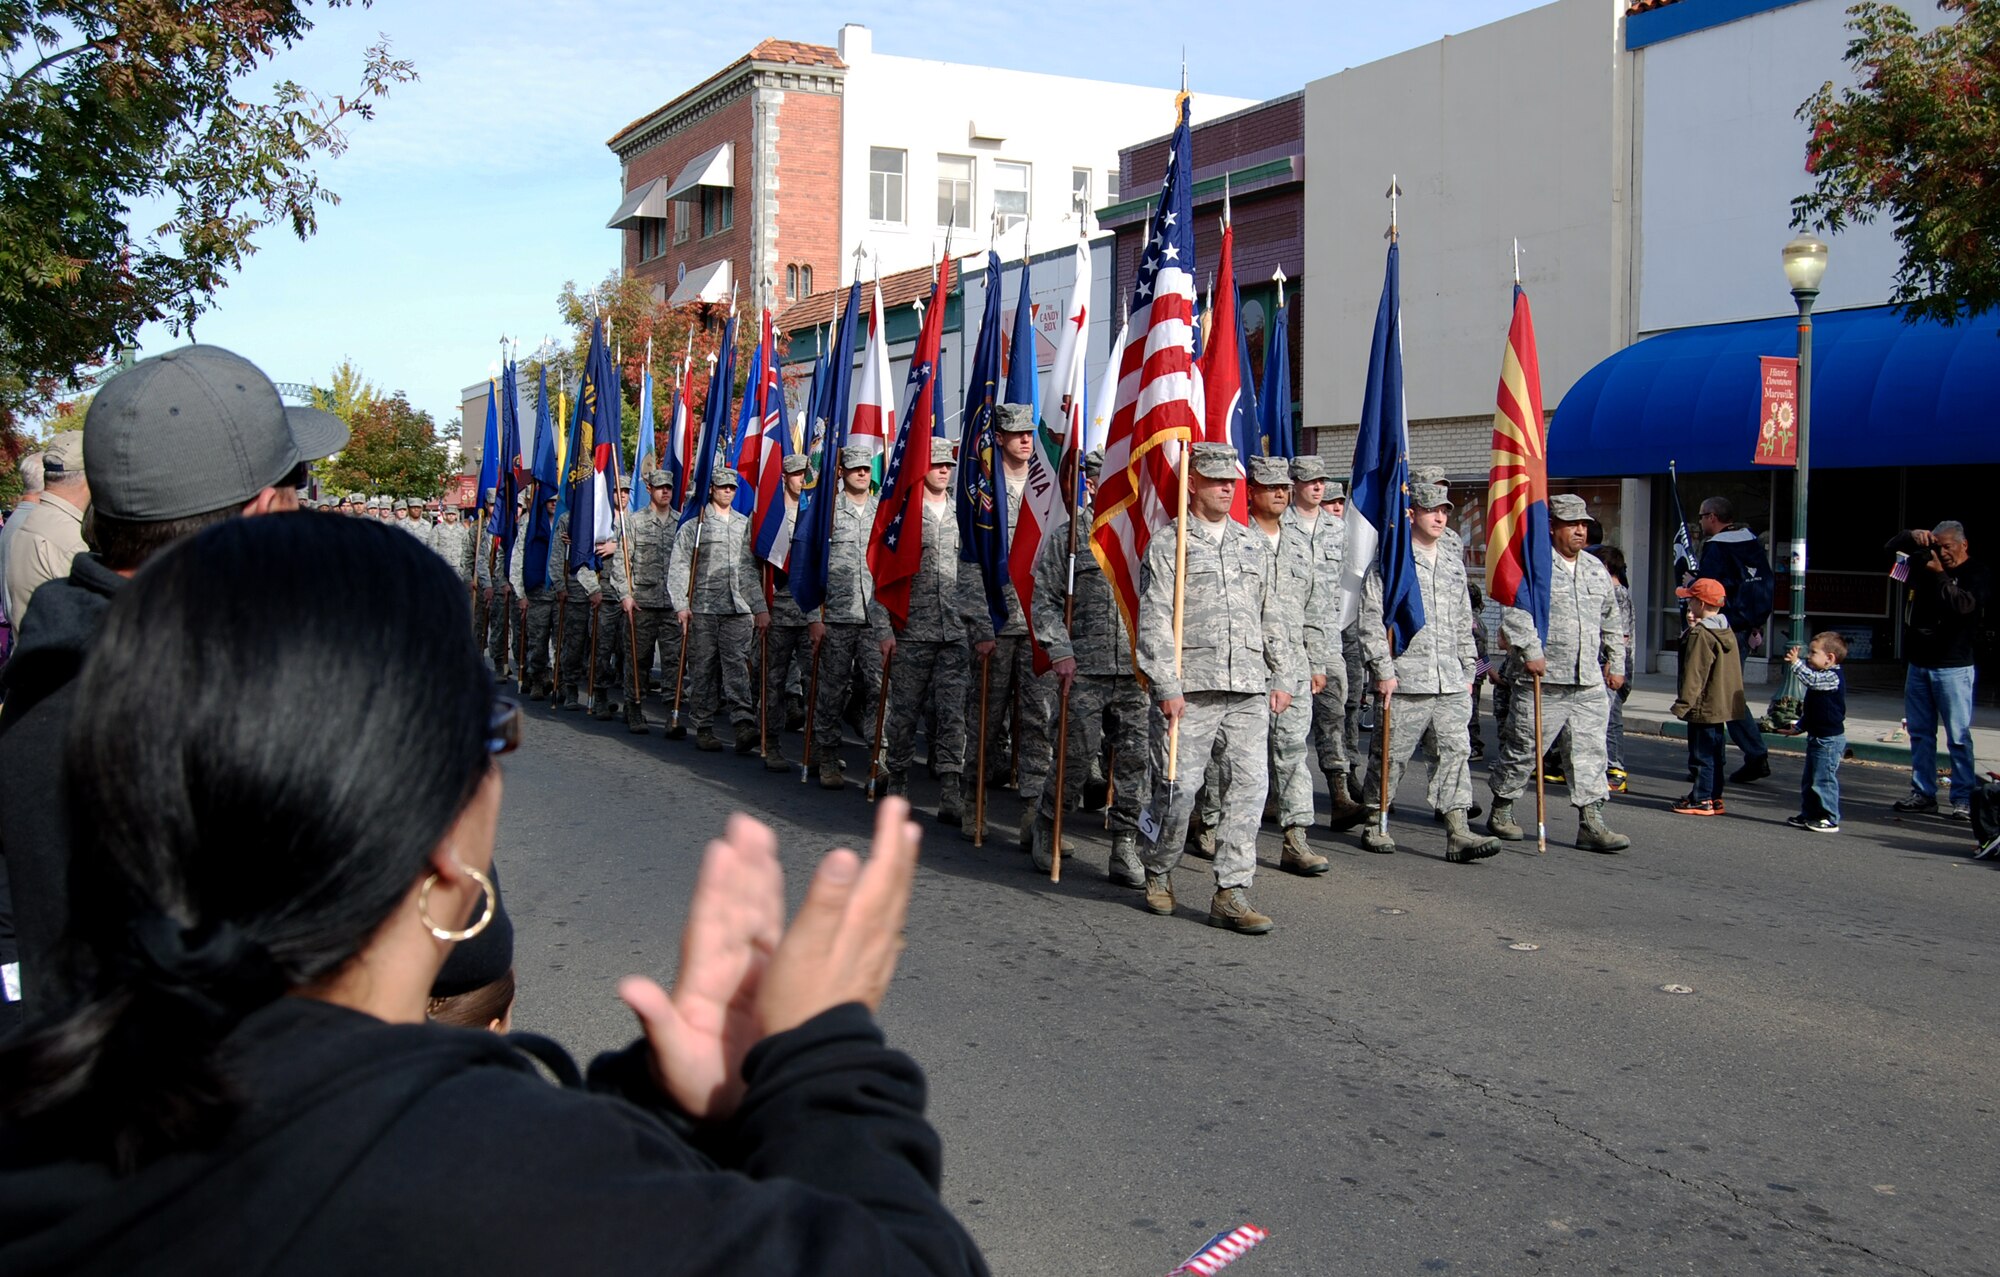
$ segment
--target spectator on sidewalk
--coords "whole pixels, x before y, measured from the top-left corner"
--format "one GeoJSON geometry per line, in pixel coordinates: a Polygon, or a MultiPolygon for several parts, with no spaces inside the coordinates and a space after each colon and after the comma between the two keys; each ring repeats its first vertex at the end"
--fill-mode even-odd
{"type": "Polygon", "coordinates": [[[43,456],[45,487],[40,501],[24,506],[9,523],[4,570],[6,611],[16,635],[21,634],[32,596],[44,584],[67,576],[72,561],[88,549],[82,534],[83,517],[91,499],[81,432],[71,431],[56,436],[43,456]]]}
{"type": "Polygon", "coordinates": [[[1905,687],[1905,717],[1911,746],[1911,794],[1894,804],[1895,810],[1908,813],[1937,811],[1936,736],[1941,724],[1951,761],[1950,817],[1969,822],[1971,795],[1977,783],[1971,727],[1975,676],[1975,649],[1991,594],[1991,578],[1985,564],[1971,561],[1965,529],[1958,521],[1944,521],[1931,530],[1915,529],[1895,535],[1885,549],[1909,556],[1904,605],[1904,654],[1908,664],[1905,687]]]}
{"type": "Polygon", "coordinates": [[[1676,590],[1677,596],[1688,600],[1689,623],[1680,643],[1678,696],[1670,712],[1686,723],[1695,781],[1691,792],[1671,809],[1677,814],[1710,816],[1726,814],[1721,800],[1726,752],[1725,725],[1736,720],[1745,710],[1740,661],[1735,650],[1736,638],[1725,615],[1726,593],[1718,581],[1704,577],[1676,590]]]}
{"type": "Polygon", "coordinates": [[[1836,631],[1826,631],[1812,637],[1804,655],[1794,646],[1785,655],[1804,689],[1801,723],[1807,735],[1806,765],[1801,787],[1801,813],[1787,819],[1789,825],[1814,832],[1839,833],[1840,826],[1838,771],[1846,750],[1844,675],[1840,667],[1848,651],[1844,638],[1836,631]]]}
{"type": "MultiPolygon", "coordinates": [[[[1774,579],[1761,539],[1747,525],[1733,521],[1733,506],[1727,498],[1712,495],[1701,503],[1698,519],[1704,539],[1696,575],[1719,582],[1728,598],[1723,615],[1734,635],[1740,682],[1743,664],[1751,653],[1762,649],[1762,630],[1771,614],[1774,601],[1774,579]]],[[[1745,784],[1770,776],[1768,753],[1758,722],[1745,700],[1740,715],[1727,724],[1727,736],[1744,754],[1744,765],[1728,777],[1732,784],[1745,784]]]]}

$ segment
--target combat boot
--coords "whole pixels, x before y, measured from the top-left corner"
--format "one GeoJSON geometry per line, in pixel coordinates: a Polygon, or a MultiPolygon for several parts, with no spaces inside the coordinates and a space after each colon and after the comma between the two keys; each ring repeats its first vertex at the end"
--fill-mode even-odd
{"type": "Polygon", "coordinates": [[[695,744],[697,748],[704,752],[721,752],[724,743],[717,737],[709,726],[705,725],[697,729],[695,744]]]}
{"type": "Polygon", "coordinates": [[[1366,808],[1352,797],[1349,791],[1346,773],[1330,770],[1324,773],[1327,780],[1331,808],[1329,820],[1330,828],[1336,832],[1349,830],[1366,818],[1366,808]]]}
{"type": "Polygon", "coordinates": [[[576,691],[572,688],[565,692],[560,708],[566,711],[579,711],[583,708],[576,691]]]}
{"type": "Polygon", "coordinates": [[[686,726],[677,719],[667,725],[664,735],[671,740],[680,740],[686,738],[687,732],[686,726]]]}
{"type": "Polygon", "coordinates": [[[1196,856],[1203,859],[1212,860],[1215,852],[1216,834],[1216,826],[1198,823],[1191,825],[1190,836],[1184,849],[1185,854],[1196,856]]]}
{"type": "Polygon", "coordinates": [[[1525,836],[1524,829],[1513,820],[1514,799],[1499,798],[1496,794],[1491,814],[1486,823],[1487,829],[1490,834],[1504,841],[1522,841],[1525,836]]]}
{"type": "Polygon", "coordinates": [[[634,734],[647,734],[649,726],[648,720],[641,706],[637,701],[626,703],[624,715],[628,731],[634,734]]]}
{"type": "Polygon", "coordinates": [[[842,765],[838,758],[834,758],[820,764],[818,770],[819,785],[822,789],[837,790],[844,788],[844,773],[842,765]]]}
{"type": "Polygon", "coordinates": [[[771,772],[786,772],[789,768],[789,763],[785,758],[777,741],[772,740],[763,756],[763,765],[765,770],[771,772]]]}
{"type": "Polygon", "coordinates": [[[541,701],[547,698],[547,691],[544,683],[538,681],[532,684],[527,691],[526,696],[529,701],[541,701]]]}
{"type": "Polygon", "coordinates": [[[1036,804],[1028,804],[1024,808],[1018,832],[1018,845],[1023,850],[1032,850],[1036,812],[1036,804]]]}
{"type": "Polygon", "coordinates": [[[1631,848],[1630,838],[1610,830],[1602,822],[1602,811],[1605,803],[1601,800],[1580,809],[1576,845],[1579,849],[1602,853],[1612,853],[1631,848]]]}
{"type": "Polygon", "coordinates": [[[1052,818],[1036,815],[1033,822],[1030,839],[1030,853],[1034,867],[1039,872],[1048,873],[1053,865],[1054,830],[1052,818]]]}
{"type": "Polygon", "coordinates": [[[939,777],[940,795],[937,816],[939,823],[951,826],[963,826],[964,813],[960,774],[947,772],[939,777]]]}
{"type": "Polygon", "coordinates": [[[1482,837],[1471,830],[1466,813],[1463,809],[1446,812],[1447,840],[1446,860],[1453,863],[1466,863],[1496,855],[1502,845],[1497,837],[1482,837]]]}
{"type": "Polygon", "coordinates": [[[885,769],[878,778],[878,796],[893,796],[902,797],[907,796],[907,772],[902,769],[885,769]]]}
{"type": "Polygon", "coordinates": [[[590,712],[591,718],[598,721],[609,721],[617,717],[618,713],[617,709],[608,695],[602,695],[597,699],[590,712]]]}
{"type": "Polygon", "coordinates": [[[1305,830],[1301,827],[1292,827],[1284,830],[1280,869],[1304,876],[1318,876],[1327,873],[1330,866],[1327,858],[1311,850],[1305,841],[1305,830]]]}
{"type": "Polygon", "coordinates": [[[1272,919],[1255,911],[1250,905],[1243,887],[1218,889],[1212,899],[1208,919],[1210,925],[1231,930],[1239,934],[1260,935],[1270,932],[1273,925],[1272,919]]]}
{"type": "Polygon", "coordinates": [[[735,752],[741,756],[747,756],[757,752],[760,734],[756,723],[747,722],[736,725],[734,735],[735,752]]]}
{"type": "Polygon", "coordinates": [[[1107,871],[1108,880],[1118,885],[1129,887],[1144,887],[1146,880],[1145,870],[1136,850],[1136,833],[1130,830],[1114,831],[1107,871]]]}
{"type": "Polygon", "coordinates": [[[806,719],[806,708],[803,698],[798,696],[787,696],[784,701],[785,729],[793,731],[799,730],[804,726],[806,719]]]}
{"type": "Polygon", "coordinates": [[[1379,812],[1371,808],[1364,811],[1365,823],[1360,831],[1364,850],[1377,854],[1393,854],[1397,849],[1394,840],[1381,829],[1379,812]]]}
{"type": "Polygon", "coordinates": [[[1152,914],[1164,916],[1171,915],[1175,909],[1175,900],[1170,873],[1156,873],[1147,868],[1144,875],[1145,906],[1152,914]]]}

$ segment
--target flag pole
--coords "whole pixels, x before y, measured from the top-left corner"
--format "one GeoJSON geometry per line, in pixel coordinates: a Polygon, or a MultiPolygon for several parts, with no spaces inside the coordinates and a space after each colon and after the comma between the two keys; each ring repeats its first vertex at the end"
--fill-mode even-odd
{"type": "MultiPolygon", "coordinates": [[[[1377,725],[1380,766],[1378,774],[1378,831],[1383,838],[1388,838],[1388,820],[1391,797],[1389,790],[1390,729],[1392,693],[1381,693],[1381,708],[1377,725]]],[[[1395,653],[1393,627],[1385,624],[1385,641],[1388,652],[1395,653]]]]}
{"type": "Polygon", "coordinates": [[[1538,854],[1546,854],[1545,774],[1542,708],[1542,679],[1540,675],[1531,675],[1533,683],[1534,732],[1535,736],[1534,769],[1536,780],[1537,819],[1538,827],[1538,854]]]}
{"type": "Polygon", "coordinates": [[[818,696],[821,655],[821,644],[814,642],[811,671],[800,781],[805,784],[808,779],[811,767],[812,743],[814,734],[818,696]]]}
{"type": "MultiPolygon", "coordinates": [[[[1182,673],[1185,585],[1189,484],[1192,438],[1181,443],[1178,480],[1179,506],[1176,524],[1175,569],[1172,619],[1174,670],[1177,684],[1182,673]]],[[[1179,717],[1169,724],[1167,776],[1170,786],[1177,780],[1177,761],[1179,734],[1179,717]]]]}
{"type": "Polygon", "coordinates": [[[975,847],[982,846],[985,824],[986,782],[986,755],[989,709],[988,705],[991,656],[990,651],[981,655],[979,704],[980,710],[975,797],[975,818],[973,840],[975,847]]]}
{"type": "Polygon", "coordinates": [[[553,647],[553,673],[550,706],[552,710],[557,709],[563,685],[562,674],[562,655],[566,640],[566,615],[567,579],[559,581],[556,601],[555,640],[553,647]]]}
{"type": "MultiPolygon", "coordinates": [[[[760,755],[768,755],[770,746],[768,726],[769,656],[769,628],[768,623],[760,637],[761,651],[759,665],[759,733],[760,755]]],[[[773,569],[767,561],[764,570],[764,583],[767,600],[772,596],[774,588],[773,569]]]]}
{"type": "Polygon", "coordinates": [[[701,547],[703,514],[698,512],[695,519],[697,529],[691,554],[686,598],[690,615],[689,623],[682,625],[682,638],[676,683],[672,725],[676,729],[682,728],[681,717],[683,692],[685,684],[684,676],[691,633],[695,585],[701,547]]]}
{"type": "Polygon", "coordinates": [[[873,802],[878,798],[878,778],[882,776],[881,761],[890,685],[892,656],[886,653],[883,658],[875,728],[871,749],[869,773],[864,789],[868,801],[873,802]]]}

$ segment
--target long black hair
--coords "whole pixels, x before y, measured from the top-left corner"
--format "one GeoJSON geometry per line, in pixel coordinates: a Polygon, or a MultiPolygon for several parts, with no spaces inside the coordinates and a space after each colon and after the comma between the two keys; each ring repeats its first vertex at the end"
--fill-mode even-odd
{"type": "Polygon", "coordinates": [[[121,590],[82,672],[63,764],[72,832],[72,913],[54,1018],[0,1053],[0,1119],[122,1168],[219,1136],[235,1106],[215,1059],[220,1042],[249,1011],[340,971],[388,918],[484,777],[491,684],[473,640],[465,590],[439,557],[401,529],[300,513],[228,520],[164,551],[121,590]]]}

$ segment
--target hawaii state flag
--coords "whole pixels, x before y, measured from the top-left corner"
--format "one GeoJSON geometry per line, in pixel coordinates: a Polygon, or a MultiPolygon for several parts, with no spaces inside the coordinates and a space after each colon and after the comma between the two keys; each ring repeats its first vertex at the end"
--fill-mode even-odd
{"type": "Polygon", "coordinates": [[[746,387],[746,403],[753,401],[761,405],[756,427],[759,437],[754,451],[747,443],[742,451],[741,484],[755,493],[751,530],[756,557],[783,571],[790,548],[789,540],[781,543],[777,537],[784,519],[783,461],[793,450],[784,397],[781,370],[778,366],[770,311],[763,311],[758,359],[763,369],[757,384],[746,387]]]}
{"type": "Polygon", "coordinates": [[[903,427],[895,436],[883,473],[883,486],[867,549],[867,562],[875,584],[875,596],[888,613],[897,633],[907,627],[911,588],[922,562],[924,480],[929,467],[933,425],[937,415],[937,367],[951,262],[948,252],[938,265],[920,333],[909,366],[903,427]]]}
{"type": "Polygon", "coordinates": [[[1528,297],[1517,282],[1513,295],[1513,313],[1502,363],[1492,439],[1488,499],[1488,596],[1502,605],[1528,612],[1542,641],[1548,638],[1552,568],[1545,421],[1537,352],[1528,297]]]}

